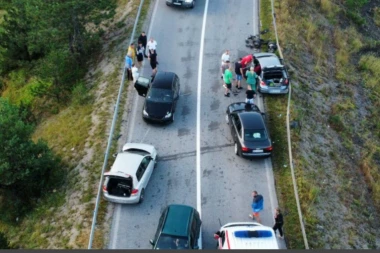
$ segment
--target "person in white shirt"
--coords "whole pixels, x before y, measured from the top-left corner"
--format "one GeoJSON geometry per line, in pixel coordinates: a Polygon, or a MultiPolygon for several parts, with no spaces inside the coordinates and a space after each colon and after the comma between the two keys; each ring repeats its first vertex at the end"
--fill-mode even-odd
{"type": "Polygon", "coordinates": [[[224,73],[223,73],[225,69],[226,68],[223,68],[227,63],[228,62],[230,61],[230,52],[231,51],[227,50],[222,54],[221,61],[221,66],[222,74],[221,78],[223,79],[224,73]]]}
{"type": "Polygon", "coordinates": [[[132,67],[131,72],[132,70],[133,83],[135,83],[139,77],[139,75],[138,68],[134,65],[136,64],[132,64],[132,67]]]}
{"type": "Polygon", "coordinates": [[[151,37],[147,44],[147,47],[149,54],[151,49],[152,50],[156,51],[157,46],[157,42],[155,41],[153,37],[151,37]]]}

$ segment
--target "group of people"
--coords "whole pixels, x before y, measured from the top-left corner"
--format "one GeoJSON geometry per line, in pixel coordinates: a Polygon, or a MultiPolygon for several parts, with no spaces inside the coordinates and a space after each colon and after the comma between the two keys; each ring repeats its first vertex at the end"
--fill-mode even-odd
{"type": "MultiPolygon", "coordinates": [[[[244,57],[237,60],[234,65],[235,69],[234,69],[236,77],[235,86],[238,90],[242,89],[241,84],[243,77],[246,81],[247,85],[246,98],[246,103],[253,104],[256,96],[256,82],[257,78],[261,73],[261,67],[259,61],[255,58],[253,54],[249,54],[244,57]],[[253,66],[251,66],[253,62],[253,66]]],[[[230,59],[230,51],[226,50],[223,54],[221,58],[221,69],[222,75],[221,77],[224,83],[223,85],[225,89],[224,96],[229,97],[234,82],[233,73],[233,68],[230,59]]]]}
{"type": "MultiPolygon", "coordinates": [[[[258,194],[258,192],[253,190],[252,195],[253,199],[251,207],[252,207],[252,212],[253,213],[248,216],[252,219],[256,219],[257,222],[261,223],[260,214],[260,210],[261,212],[264,208],[264,199],[262,195],[258,194]]],[[[275,223],[273,227],[274,232],[276,233],[277,229],[279,232],[279,238],[283,239],[283,232],[282,227],[284,222],[283,220],[283,216],[279,208],[275,208],[275,212],[274,219],[275,223]]]]}
{"type": "Polygon", "coordinates": [[[128,48],[127,54],[125,57],[125,67],[127,72],[127,76],[128,80],[133,80],[134,83],[139,76],[139,68],[141,68],[144,58],[148,58],[150,65],[152,69],[152,78],[157,72],[157,67],[158,63],[157,58],[157,43],[152,36],[148,42],[145,32],[142,32],[138,39],[138,44],[136,48],[134,43],[131,43],[128,48]],[[148,50],[148,55],[146,54],[146,50],[148,50]]]}

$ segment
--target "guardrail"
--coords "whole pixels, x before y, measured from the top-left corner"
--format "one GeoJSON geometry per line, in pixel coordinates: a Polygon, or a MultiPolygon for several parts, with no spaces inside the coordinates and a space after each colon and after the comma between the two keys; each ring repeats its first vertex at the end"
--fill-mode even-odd
{"type": "MultiPolygon", "coordinates": [[[[298,189],[295,177],[293,162],[291,145],[290,126],[289,120],[290,118],[290,112],[291,90],[291,82],[289,85],[288,101],[286,117],[287,133],[288,142],[289,160],[291,171],[292,176],[292,180],[294,188],[295,197],[298,211],[301,228],[305,247],[305,249],[309,249],[309,247],[305,229],[303,219],[298,193],[298,189]]],[[[276,15],[274,11],[274,0],[271,0],[271,5],[273,21],[273,26],[275,31],[276,41],[276,42],[280,56],[283,60],[283,56],[279,42],[276,24],[276,15]]]]}
{"type": "MultiPolygon", "coordinates": [[[[109,136],[107,147],[105,152],[105,156],[102,168],[101,174],[96,201],[93,215],[93,219],[90,233],[90,237],[88,247],[88,249],[91,249],[93,240],[96,223],[96,219],[100,201],[100,197],[102,189],[102,184],[104,177],[104,172],[108,162],[109,153],[111,146],[115,127],[117,119],[118,111],[125,80],[125,63],[124,61],[122,78],[117,99],[115,106],[115,110],[114,112],[113,119],[110,131],[109,136]]],[[[131,37],[130,38],[130,42],[128,45],[132,43],[134,38],[137,25],[141,11],[144,1],[145,0],[141,0],[140,3],[137,15],[135,21],[131,37]]]]}

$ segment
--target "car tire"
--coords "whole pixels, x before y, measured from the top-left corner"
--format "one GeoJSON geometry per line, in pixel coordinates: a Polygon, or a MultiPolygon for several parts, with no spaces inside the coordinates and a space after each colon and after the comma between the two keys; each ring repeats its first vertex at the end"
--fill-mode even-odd
{"type": "Polygon", "coordinates": [[[157,165],[158,155],[156,155],[154,162],[153,170],[154,169],[155,169],[157,165]]]}
{"type": "Polygon", "coordinates": [[[193,1],[191,6],[189,7],[192,9],[193,9],[195,5],[195,1],[193,1]]]}
{"type": "Polygon", "coordinates": [[[226,112],[225,119],[227,124],[229,124],[228,114],[226,112]]]}
{"type": "Polygon", "coordinates": [[[167,6],[171,6],[170,5],[167,1],[166,4],[167,6]]]}
{"type": "Polygon", "coordinates": [[[143,188],[140,195],[139,202],[137,203],[142,203],[144,199],[144,188],[143,188]]]}
{"type": "Polygon", "coordinates": [[[234,149],[235,153],[237,156],[241,156],[241,150],[240,152],[239,147],[237,143],[238,142],[235,142],[234,149]]]}
{"type": "Polygon", "coordinates": [[[174,122],[175,120],[175,113],[173,111],[171,122],[174,122]]]}

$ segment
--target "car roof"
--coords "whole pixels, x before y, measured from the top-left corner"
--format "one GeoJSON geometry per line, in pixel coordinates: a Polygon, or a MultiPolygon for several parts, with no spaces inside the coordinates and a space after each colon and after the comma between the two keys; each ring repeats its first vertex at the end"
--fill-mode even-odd
{"type": "Polygon", "coordinates": [[[238,114],[241,120],[243,128],[248,129],[265,129],[265,125],[261,114],[257,112],[250,111],[246,111],[238,114]]]}
{"type": "Polygon", "coordinates": [[[172,87],[173,81],[176,75],[175,73],[171,72],[158,72],[155,76],[152,84],[152,88],[171,89],[172,89],[172,87]]]}
{"type": "Polygon", "coordinates": [[[276,237],[272,228],[270,227],[264,226],[258,223],[251,223],[245,222],[243,223],[229,223],[222,227],[225,232],[226,240],[228,237],[228,243],[224,243],[224,248],[229,249],[279,249],[276,237]],[[255,233],[251,231],[257,231],[254,237],[249,235],[255,233]]]}
{"type": "Polygon", "coordinates": [[[261,68],[263,68],[267,66],[274,66],[272,65],[282,66],[282,65],[279,59],[276,54],[270,53],[255,53],[254,55],[258,60],[260,62],[261,68]]]}
{"type": "Polygon", "coordinates": [[[164,226],[162,230],[162,233],[169,235],[179,236],[183,237],[187,237],[188,236],[189,226],[194,208],[184,205],[169,205],[164,226]]]}
{"type": "Polygon", "coordinates": [[[119,171],[130,175],[134,177],[139,166],[144,156],[143,156],[139,154],[126,152],[123,152],[118,154],[113,165],[112,166],[110,172],[115,172],[119,171]]]}

